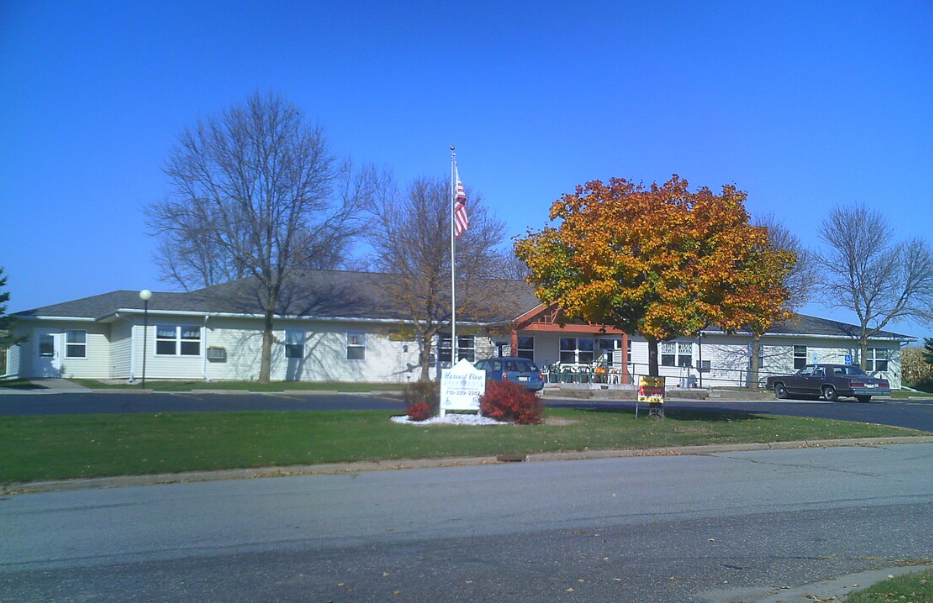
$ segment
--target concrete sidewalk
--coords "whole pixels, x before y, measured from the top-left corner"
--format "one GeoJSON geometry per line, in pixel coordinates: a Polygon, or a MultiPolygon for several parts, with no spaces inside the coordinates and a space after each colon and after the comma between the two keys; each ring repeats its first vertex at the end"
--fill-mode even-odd
{"type": "Polygon", "coordinates": [[[53,378],[47,379],[33,379],[28,382],[34,387],[28,388],[14,388],[0,387],[0,395],[9,394],[34,394],[38,395],[64,393],[88,393],[94,391],[90,389],[65,379],[53,378]]]}

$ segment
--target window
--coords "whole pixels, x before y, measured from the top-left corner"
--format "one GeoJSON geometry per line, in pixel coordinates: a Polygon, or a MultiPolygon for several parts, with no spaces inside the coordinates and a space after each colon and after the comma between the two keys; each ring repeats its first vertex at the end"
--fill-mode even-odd
{"type": "Polygon", "coordinates": [[[156,354],[174,356],[199,356],[201,347],[201,331],[200,327],[180,325],[166,325],[156,325],[156,354]]]}
{"type": "Polygon", "coordinates": [[[692,358],[693,344],[690,342],[684,343],[682,342],[677,342],[678,358],[678,366],[683,367],[693,367],[693,362],[692,358]]]}
{"type": "Polygon", "coordinates": [[[365,333],[360,331],[349,331],[347,334],[347,360],[364,360],[366,351],[365,342],[365,333]]]}
{"type": "Polygon", "coordinates": [[[518,349],[516,353],[516,356],[534,361],[534,336],[518,336],[518,349]]]}
{"type": "Polygon", "coordinates": [[[676,346],[674,342],[661,342],[660,344],[661,366],[667,366],[671,367],[676,366],[676,346]]]}
{"type": "Polygon", "coordinates": [[[572,364],[576,362],[576,338],[560,338],[560,362],[572,364]]]}
{"type": "MultiPolygon", "coordinates": [[[[457,352],[458,360],[466,359],[472,363],[475,359],[475,338],[471,335],[466,336],[458,336],[458,348],[457,352]]],[[[440,336],[437,351],[439,362],[450,363],[452,353],[451,348],[451,337],[449,334],[440,336]]]]}
{"type": "Polygon", "coordinates": [[[55,339],[53,335],[46,334],[42,334],[38,342],[39,356],[46,358],[51,358],[55,356],[55,339]]]}
{"type": "Polygon", "coordinates": [[[672,367],[676,366],[681,367],[692,367],[693,362],[692,357],[693,344],[689,342],[660,342],[661,366],[665,366],[672,367]]]}
{"type": "Polygon", "coordinates": [[[304,357],[305,330],[301,329],[286,329],[285,352],[286,358],[294,358],[299,359],[304,357]]]}
{"type": "Polygon", "coordinates": [[[889,350],[884,348],[868,348],[866,360],[866,368],[868,372],[883,372],[888,370],[889,350]]]}
{"type": "Polygon", "coordinates": [[[66,357],[71,358],[87,358],[87,331],[81,330],[70,330],[66,332],[66,357]]]}
{"type": "Polygon", "coordinates": [[[600,353],[599,356],[602,361],[606,363],[606,365],[611,367],[613,363],[613,354],[615,350],[619,348],[620,340],[614,339],[601,338],[597,340],[597,347],[600,353]]]}
{"type": "Polygon", "coordinates": [[[595,341],[591,338],[560,338],[560,362],[571,364],[586,364],[594,362],[595,341]]]}
{"type": "Polygon", "coordinates": [[[457,352],[458,360],[465,359],[471,362],[475,361],[475,338],[471,335],[466,336],[458,336],[457,341],[457,352]]]}
{"type": "Polygon", "coordinates": [[[801,369],[805,367],[807,363],[807,346],[803,345],[794,345],[794,369],[797,370],[801,369]]]}
{"type": "Polygon", "coordinates": [[[595,341],[591,338],[577,338],[578,360],[579,363],[584,364],[592,363],[595,359],[595,341]]]}

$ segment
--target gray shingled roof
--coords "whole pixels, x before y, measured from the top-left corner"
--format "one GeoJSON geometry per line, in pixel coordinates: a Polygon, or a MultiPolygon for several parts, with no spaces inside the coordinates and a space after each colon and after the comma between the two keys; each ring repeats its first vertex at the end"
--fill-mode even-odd
{"type": "MultiPolygon", "coordinates": [[[[410,320],[410,316],[399,299],[395,299],[392,292],[395,277],[390,274],[362,272],[314,270],[302,273],[282,292],[279,315],[313,318],[340,318],[368,320],[410,320]]],[[[257,315],[261,313],[255,279],[248,278],[189,292],[154,292],[149,304],[150,312],[189,312],[195,314],[257,315]]],[[[458,311],[458,321],[504,325],[541,305],[532,287],[523,281],[490,279],[471,283],[493,310],[481,315],[471,315],[470,304],[464,304],[458,311]]],[[[42,317],[102,320],[122,310],[143,310],[143,304],[138,292],[122,290],[16,313],[21,318],[42,317]]],[[[767,333],[773,335],[819,335],[833,337],[858,337],[858,326],[805,315],[796,315],[794,319],[773,325],[767,333]]],[[[884,331],[874,337],[908,341],[915,340],[910,336],[884,331]]],[[[707,333],[722,332],[714,327],[703,331],[707,333]]]]}
{"type": "MultiPolygon", "coordinates": [[[[859,334],[859,326],[850,324],[796,313],[790,320],[774,324],[765,334],[772,335],[818,335],[832,337],[858,338],[859,334]]],[[[907,341],[916,340],[912,337],[887,331],[881,331],[873,336],[873,338],[888,339],[897,339],[907,341]]],[[[723,332],[715,326],[704,330],[704,333],[723,332]]]]}
{"type": "MultiPolygon", "coordinates": [[[[409,320],[410,316],[399,299],[392,296],[394,275],[378,273],[316,270],[304,272],[283,288],[279,305],[279,315],[315,318],[341,318],[383,320],[409,320]]],[[[257,283],[253,277],[189,292],[154,292],[149,304],[149,312],[189,312],[195,314],[257,315],[261,313],[257,283]]],[[[540,304],[531,287],[522,281],[488,279],[481,282],[475,289],[492,302],[493,312],[473,317],[467,304],[458,312],[458,319],[462,321],[474,320],[486,323],[506,323],[540,304]]],[[[121,290],[16,313],[20,318],[44,317],[59,318],[104,319],[121,310],[142,310],[144,306],[138,291],[121,290]]]]}

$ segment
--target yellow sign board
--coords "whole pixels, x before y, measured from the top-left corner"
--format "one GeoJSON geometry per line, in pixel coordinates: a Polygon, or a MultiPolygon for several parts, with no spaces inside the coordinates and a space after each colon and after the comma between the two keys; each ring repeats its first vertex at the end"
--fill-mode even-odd
{"type": "Polygon", "coordinates": [[[638,402],[645,402],[655,404],[663,404],[665,393],[665,377],[656,377],[642,376],[639,381],[638,398],[638,402]]]}

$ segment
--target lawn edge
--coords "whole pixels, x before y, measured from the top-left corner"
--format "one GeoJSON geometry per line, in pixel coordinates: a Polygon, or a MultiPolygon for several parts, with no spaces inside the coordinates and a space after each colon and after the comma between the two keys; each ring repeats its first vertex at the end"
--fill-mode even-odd
{"type": "MultiPolygon", "coordinates": [[[[14,483],[0,485],[0,496],[159,485],[283,477],[350,474],[375,471],[420,469],[505,464],[519,459],[501,460],[495,456],[455,457],[435,459],[401,459],[255,468],[94,478],[14,483]]],[[[637,449],[619,449],[584,451],[534,453],[521,456],[523,462],[547,462],[659,456],[698,456],[733,452],[842,447],[869,447],[889,445],[933,443],[933,436],[891,436],[893,437],[808,440],[762,443],[719,444],[637,449]]]]}

